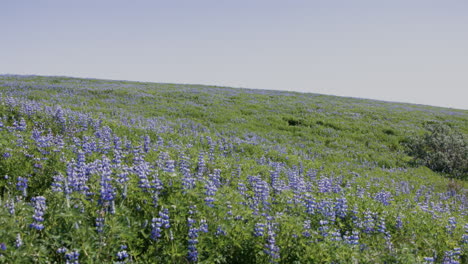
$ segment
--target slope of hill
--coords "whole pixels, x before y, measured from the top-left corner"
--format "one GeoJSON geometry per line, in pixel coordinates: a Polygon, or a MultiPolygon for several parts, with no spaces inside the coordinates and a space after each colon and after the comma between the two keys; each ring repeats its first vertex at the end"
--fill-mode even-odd
{"type": "Polygon", "coordinates": [[[434,122],[447,123],[468,135],[468,111],[416,105],[312,94],[193,85],[164,84],[55,77],[2,75],[0,79],[0,202],[0,263],[76,263],[132,263],[420,263],[468,261],[468,202],[466,181],[451,180],[424,167],[412,167],[402,145],[409,136],[424,133],[423,123],[434,122]]]}

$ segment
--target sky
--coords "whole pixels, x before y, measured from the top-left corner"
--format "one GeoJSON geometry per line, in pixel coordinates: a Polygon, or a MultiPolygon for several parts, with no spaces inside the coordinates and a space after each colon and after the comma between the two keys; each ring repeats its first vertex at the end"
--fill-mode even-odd
{"type": "Polygon", "coordinates": [[[203,84],[236,87],[307,92],[468,109],[468,0],[394,0],[390,1],[362,0],[280,0],[169,0],[163,1],[73,0],[0,0],[0,74],[25,74],[80,77],[175,83],[203,84]]]}

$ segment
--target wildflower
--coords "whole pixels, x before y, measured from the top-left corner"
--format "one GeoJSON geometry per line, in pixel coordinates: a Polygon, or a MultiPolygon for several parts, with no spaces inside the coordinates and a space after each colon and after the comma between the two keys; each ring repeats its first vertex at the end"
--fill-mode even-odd
{"type": "Polygon", "coordinates": [[[23,192],[23,196],[26,197],[28,184],[28,179],[23,177],[18,177],[16,186],[17,190],[23,192]]]}
{"type": "Polygon", "coordinates": [[[259,236],[263,236],[264,234],[265,229],[264,231],[265,224],[261,223],[256,223],[255,225],[254,232],[254,236],[259,237],[259,236]]]}
{"type": "Polygon", "coordinates": [[[38,197],[33,197],[32,200],[34,208],[34,213],[33,218],[34,222],[29,226],[37,230],[41,230],[44,229],[44,225],[42,223],[44,220],[43,216],[44,216],[46,208],[46,199],[42,196],[36,196],[38,197]]]}
{"type": "Polygon", "coordinates": [[[15,243],[16,248],[20,248],[23,244],[23,241],[20,234],[18,232],[15,243]]]}
{"type": "Polygon", "coordinates": [[[129,255],[126,250],[122,250],[122,251],[117,252],[117,254],[116,254],[119,261],[122,261],[129,257],[129,255]]]}
{"type": "Polygon", "coordinates": [[[390,192],[382,190],[382,191],[379,192],[375,194],[373,198],[378,201],[382,203],[383,205],[388,206],[393,199],[392,200],[392,196],[390,192]]]}
{"type": "Polygon", "coordinates": [[[99,233],[103,232],[105,219],[100,217],[98,218],[96,218],[96,224],[95,222],[96,230],[99,233]]]}
{"type": "Polygon", "coordinates": [[[60,254],[66,253],[68,250],[67,248],[63,247],[59,248],[58,248],[56,252],[60,254]]]}
{"type": "Polygon", "coordinates": [[[199,230],[198,229],[194,227],[194,225],[196,221],[194,219],[188,218],[188,224],[189,228],[188,237],[189,238],[188,243],[188,261],[191,262],[197,262],[198,260],[198,251],[196,246],[198,243],[198,234],[199,230]]]}
{"type": "Polygon", "coordinates": [[[448,225],[446,227],[448,233],[451,234],[452,234],[456,227],[457,223],[456,218],[454,217],[450,217],[448,221],[448,225]]]}
{"type": "Polygon", "coordinates": [[[73,251],[69,253],[67,253],[65,254],[66,264],[79,264],[78,260],[80,255],[78,251],[73,251]]]}
{"type": "Polygon", "coordinates": [[[221,236],[219,235],[225,236],[227,234],[226,231],[223,230],[221,226],[218,226],[216,231],[215,234],[217,236],[221,236]]]}
{"type": "Polygon", "coordinates": [[[273,263],[277,263],[280,257],[279,252],[280,254],[280,250],[279,248],[276,244],[276,238],[275,240],[276,235],[274,231],[274,224],[269,223],[271,224],[268,224],[268,233],[267,244],[265,244],[265,248],[264,252],[270,256],[270,261],[273,263]]]}

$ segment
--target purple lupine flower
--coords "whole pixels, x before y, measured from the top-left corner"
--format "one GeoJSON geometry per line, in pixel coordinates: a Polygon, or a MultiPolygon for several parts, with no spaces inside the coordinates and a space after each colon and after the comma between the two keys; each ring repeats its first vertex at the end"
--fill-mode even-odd
{"type": "Polygon", "coordinates": [[[373,198],[378,201],[382,203],[383,205],[388,206],[393,199],[392,200],[392,196],[390,192],[382,190],[382,191],[379,192],[375,194],[373,198]]]}
{"type": "Polygon", "coordinates": [[[330,233],[331,237],[330,238],[331,241],[340,241],[344,240],[342,239],[340,230],[335,230],[331,232],[330,233]]]}
{"type": "Polygon", "coordinates": [[[170,223],[169,210],[166,208],[163,209],[163,210],[159,212],[159,215],[161,219],[162,225],[163,227],[167,229],[171,227],[170,223]]]}
{"type": "Polygon", "coordinates": [[[304,230],[302,234],[305,237],[310,237],[311,235],[310,231],[311,229],[311,221],[309,220],[305,220],[303,226],[304,230]]]}
{"type": "MultiPolygon", "coordinates": [[[[19,122],[16,126],[14,126],[16,130],[21,131],[25,131],[27,127],[27,126],[26,122],[24,118],[21,118],[19,122]]],[[[15,123],[13,124],[16,124],[16,120],[15,123]]]]}
{"type": "Polygon", "coordinates": [[[20,234],[18,233],[16,237],[15,244],[16,248],[20,248],[23,244],[23,241],[20,234]]]}
{"type": "Polygon", "coordinates": [[[161,218],[153,218],[152,221],[151,228],[152,226],[151,236],[149,237],[155,241],[156,241],[162,236],[161,233],[162,232],[161,227],[163,226],[161,218]]]}
{"type": "Polygon", "coordinates": [[[358,245],[359,243],[359,231],[352,231],[351,235],[350,236],[348,230],[343,237],[346,244],[353,245],[358,245]]]}
{"type": "Polygon", "coordinates": [[[199,153],[198,162],[197,177],[201,178],[203,175],[206,169],[206,165],[205,163],[203,151],[199,153]]]}
{"type": "Polygon", "coordinates": [[[146,154],[147,153],[150,151],[151,140],[149,136],[147,135],[144,136],[144,141],[143,150],[146,154]]]}
{"type": "Polygon", "coordinates": [[[5,206],[8,210],[9,211],[10,215],[14,215],[15,213],[15,204],[14,200],[10,200],[6,202],[5,205],[5,206]]]}
{"type": "Polygon", "coordinates": [[[457,225],[457,222],[455,217],[450,217],[448,221],[448,225],[446,227],[447,233],[452,234],[455,229],[457,225]]]}
{"type": "Polygon", "coordinates": [[[462,243],[464,244],[468,244],[468,224],[465,224],[464,226],[465,232],[466,233],[462,235],[462,243]]]}
{"type": "Polygon", "coordinates": [[[206,221],[206,219],[201,219],[200,222],[199,231],[204,233],[208,233],[208,225],[206,221]]]}
{"type": "Polygon", "coordinates": [[[332,192],[332,179],[331,179],[327,177],[322,177],[319,181],[318,179],[318,184],[319,192],[321,193],[325,193],[332,192]]]}
{"type": "Polygon", "coordinates": [[[376,215],[368,210],[367,210],[364,215],[364,219],[362,223],[362,227],[364,228],[364,232],[368,234],[369,234],[375,231],[375,222],[374,215],[376,215]]]}
{"type": "Polygon", "coordinates": [[[127,251],[126,250],[122,250],[122,251],[117,252],[116,257],[117,255],[117,259],[120,261],[124,261],[127,257],[128,259],[129,255],[127,251]]]}
{"type": "Polygon", "coordinates": [[[227,232],[223,230],[221,226],[218,226],[215,233],[216,236],[226,236],[227,234],[227,232]]]}
{"type": "Polygon", "coordinates": [[[196,222],[194,219],[188,218],[188,224],[189,228],[188,235],[189,240],[188,241],[188,261],[191,262],[197,262],[198,260],[198,252],[197,248],[198,240],[198,234],[199,230],[193,226],[196,222]]]}
{"type": "Polygon", "coordinates": [[[7,247],[5,243],[0,243],[0,250],[4,250],[3,251],[7,250],[7,247]]]}
{"type": "Polygon", "coordinates": [[[109,206],[114,199],[115,197],[115,191],[111,183],[112,179],[111,177],[112,173],[110,161],[107,157],[103,156],[103,157],[100,163],[100,167],[97,168],[98,173],[101,175],[101,179],[100,186],[101,184],[100,193],[100,204],[104,206],[109,206]]]}
{"type": "Polygon", "coordinates": [[[319,223],[320,225],[318,229],[320,233],[321,236],[326,237],[327,237],[329,233],[328,232],[330,228],[329,225],[328,227],[329,222],[325,220],[320,220],[319,223]]]}
{"type": "Polygon", "coordinates": [[[96,218],[96,224],[95,222],[96,230],[99,233],[103,232],[105,219],[101,217],[97,217],[99,218],[96,218]]]}
{"type": "Polygon", "coordinates": [[[306,213],[309,214],[314,214],[316,209],[316,202],[314,197],[313,197],[309,194],[305,194],[304,204],[306,208],[306,213]]]}
{"type": "Polygon", "coordinates": [[[340,198],[337,198],[337,199],[334,206],[335,212],[337,216],[343,219],[344,218],[347,216],[348,205],[347,204],[347,199],[344,197],[340,198]]]}
{"type": "Polygon", "coordinates": [[[385,220],[383,217],[380,217],[380,218],[377,224],[377,232],[384,234],[387,232],[385,220]]]}
{"type": "Polygon", "coordinates": [[[433,257],[424,257],[423,260],[425,261],[424,264],[428,264],[433,263],[435,262],[435,258],[433,257]]]}
{"type": "Polygon", "coordinates": [[[207,180],[205,184],[205,188],[206,190],[205,195],[206,193],[206,198],[204,199],[207,206],[208,205],[210,207],[214,207],[214,205],[213,203],[215,200],[213,196],[216,194],[217,190],[218,190],[216,186],[211,180],[207,180]]]}
{"type": "Polygon", "coordinates": [[[403,227],[403,222],[400,216],[397,216],[396,223],[396,228],[398,229],[402,229],[403,227]]]}
{"type": "Polygon", "coordinates": [[[5,158],[10,158],[12,155],[8,152],[4,152],[2,156],[5,158]]]}
{"type": "Polygon", "coordinates": [[[80,255],[78,251],[73,251],[69,253],[67,253],[65,254],[66,264],[79,264],[78,260],[80,255]]]}
{"type": "Polygon", "coordinates": [[[326,219],[333,222],[336,220],[336,212],[334,206],[333,200],[325,198],[327,199],[320,200],[317,204],[317,211],[326,219]]]}
{"type": "Polygon", "coordinates": [[[148,191],[149,188],[151,188],[150,181],[149,183],[148,176],[150,172],[149,163],[144,161],[143,161],[136,165],[132,168],[139,178],[139,187],[143,189],[144,191],[148,191]]]}
{"type": "Polygon", "coordinates": [[[60,173],[57,175],[53,176],[53,181],[51,185],[52,191],[55,192],[64,192],[64,183],[65,179],[63,175],[60,173]]]}
{"type": "Polygon", "coordinates": [[[174,173],[175,171],[175,161],[173,160],[166,160],[164,168],[164,171],[170,173],[174,173]]]}
{"type": "Polygon", "coordinates": [[[69,250],[65,247],[60,247],[62,248],[58,248],[56,252],[60,254],[63,254],[67,252],[69,250]]]}
{"type": "Polygon", "coordinates": [[[280,258],[280,249],[276,244],[276,238],[275,240],[276,235],[274,231],[274,224],[270,223],[269,223],[267,227],[268,228],[267,239],[267,243],[265,244],[265,248],[264,252],[270,256],[270,262],[273,263],[277,263],[280,258]]]}
{"type": "Polygon", "coordinates": [[[195,187],[195,179],[192,175],[190,171],[190,162],[188,158],[184,155],[182,154],[180,158],[179,167],[181,174],[182,172],[183,178],[182,182],[183,188],[183,189],[188,190],[186,189],[191,189],[195,187]]]}
{"type": "Polygon", "coordinates": [[[24,177],[18,177],[17,180],[16,188],[17,190],[22,192],[24,197],[28,196],[27,195],[28,179],[24,177]]]}
{"type": "Polygon", "coordinates": [[[41,230],[44,229],[44,225],[42,223],[44,220],[43,216],[44,216],[46,208],[46,201],[45,197],[41,196],[36,196],[31,199],[32,203],[33,201],[34,211],[33,218],[34,222],[29,226],[37,230],[41,230]]]}
{"type": "Polygon", "coordinates": [[[221,170],[219,169],[214,169],[212,174],[209,174],[209,178],[217,188],[221,187],[221,170]]]}
{"type": "Polygon", "coordinates": [[[268,200],[269,200],[269,187],[267,182],[263,180],[258,176],[249,176],[248,178],[251,185],[254,191],[254,202],[253,206],[255,210],[258,210],[258,207],[260,203],[261,202],[264,208],[268,209],[270,204],[268,200]]]}
{"type": "Polygon", "coordinates": [[[461,249],[462,248],[455,248],[452,250],[446,251],[444,254],[443,262],[441,263],[446,264],[460,264],[459,259],[460,261],[461,249]]]}

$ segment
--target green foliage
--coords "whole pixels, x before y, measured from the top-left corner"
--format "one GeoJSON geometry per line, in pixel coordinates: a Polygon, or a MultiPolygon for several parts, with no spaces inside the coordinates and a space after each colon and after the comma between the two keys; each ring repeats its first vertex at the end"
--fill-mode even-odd
{"type": "Polygon", "coordinates": [[[446,173],[453,177],[468,180],[468,145],[467,137],[458,131],[442,123],[426,124],[427,132],[421,136],[411,138],[407,144],[409,156],[410,155],[414,157],[413,163],[423,165],[435,171],[446,173]]]}
{"type": "Polygon", "coordinates": [[[0,251],[0,263],[66,263],[65,255],[56,251],[63,247],[80,253],[79,263],[188,263],[189,218],[193,219],[197,229],[205,219],[209,232],[199,232],[196,245],[200,263],[424,263],[424,257],[436,256],[436,263],[441,263],[446,252],[460,247],[460,263],[467,263],[468,243],[462,242],[468,220],[466,213],[467,182],[443,177],[424,166],[412,167],[402,145],[409,141],[404,135],[423,133],[422,123],[443,120],[464,134],[468,134],[467,111],[310,94],[194,85],[163,84],[32,76],[0,76],[0,240],[8,249],[0,251]],[[48,205],[43,216],[44,230],[30,228],[35,211],[31,197],[44,196],[48,205]],[[102,165],[105,158],[112,162],[108,176],[115,195],[110,206],[102,200],[104,187],[102,165]],[[157,218],[164,209],[168,210],[171,227],[162,230],[159,239],[152,238],[152,219],[157,218]],[[150,184],[160,179],[163,188],[156,193],[153,188],[143,187],[137,165],[141,159],[148,163],[150,184]],[[206,183],[212,181],[216,171],[220,171],[218,187],[212,205],[206,204],[207,192],[206,183]],[[279,259],[272,259],[265,249],[273,236],[279,251],[279,259]],[[84,169],[86,190],[69,189],[84,169]],[[336,215],[337,199],[346,199],[346,215],[336,215]],[[270,224],[272,236],[266,225],[264,235],[253,235],[257,223],[270,224]],[[366,212],[372,212],[374,228],[365,232],[366,212]],[[350,244],[344,240],[355,231],[359,233],[359,244],[350,244]],[[116,258],[122,246],[127,246],[128,259],[121,261],[116,258]],[[389,205],[376,199],[378,193],[389,196],[389,205]],[[55,113],[58,105],[65,111],[65,122],[55,113]],[[27,192],[22,192],[19,178],[28,180],[27,192]],[[453,230],[446,231],[451,217],[458,221],[453,230]],[[175,172],[166,171],[166,161],[174,162],[175,172]],[[321,234],[322,222],[327,221],[328,234],[321,234]],[[25,119],[27,129],[18,129],[17,122],[25,119]],[[84,163],[78,166],[79,153],[86,153],[84,163]],[[101,231],[96,226],[98,218],[105,220],[101,231]],[[195,186],[186,187],[187,178],[195,181],[195,186]],[[204,158],[204,170],[200,170],[200,153],[204,158]],[[384,221],[386,232],[376,230],[384,221]],[[35,104],[42,104],[40,111],[33,111],[35,104]],[[313,205],[313,212],[307,212],[306,204],[313,205]],[[24,245],[16,246],[18,234],[24,245]],[[252,177],[262,181],[263,185],[256,184],[252,177]],[[334,239],[332,233],[338,234],[341,240],[334,239]],[[129,181],[123,181],[121,176],[126,174],[129,181]],[[151,142],[146,147],[144,137],[151,142]],[[219,227],[225,234],[216,233],[219,227]]]}

